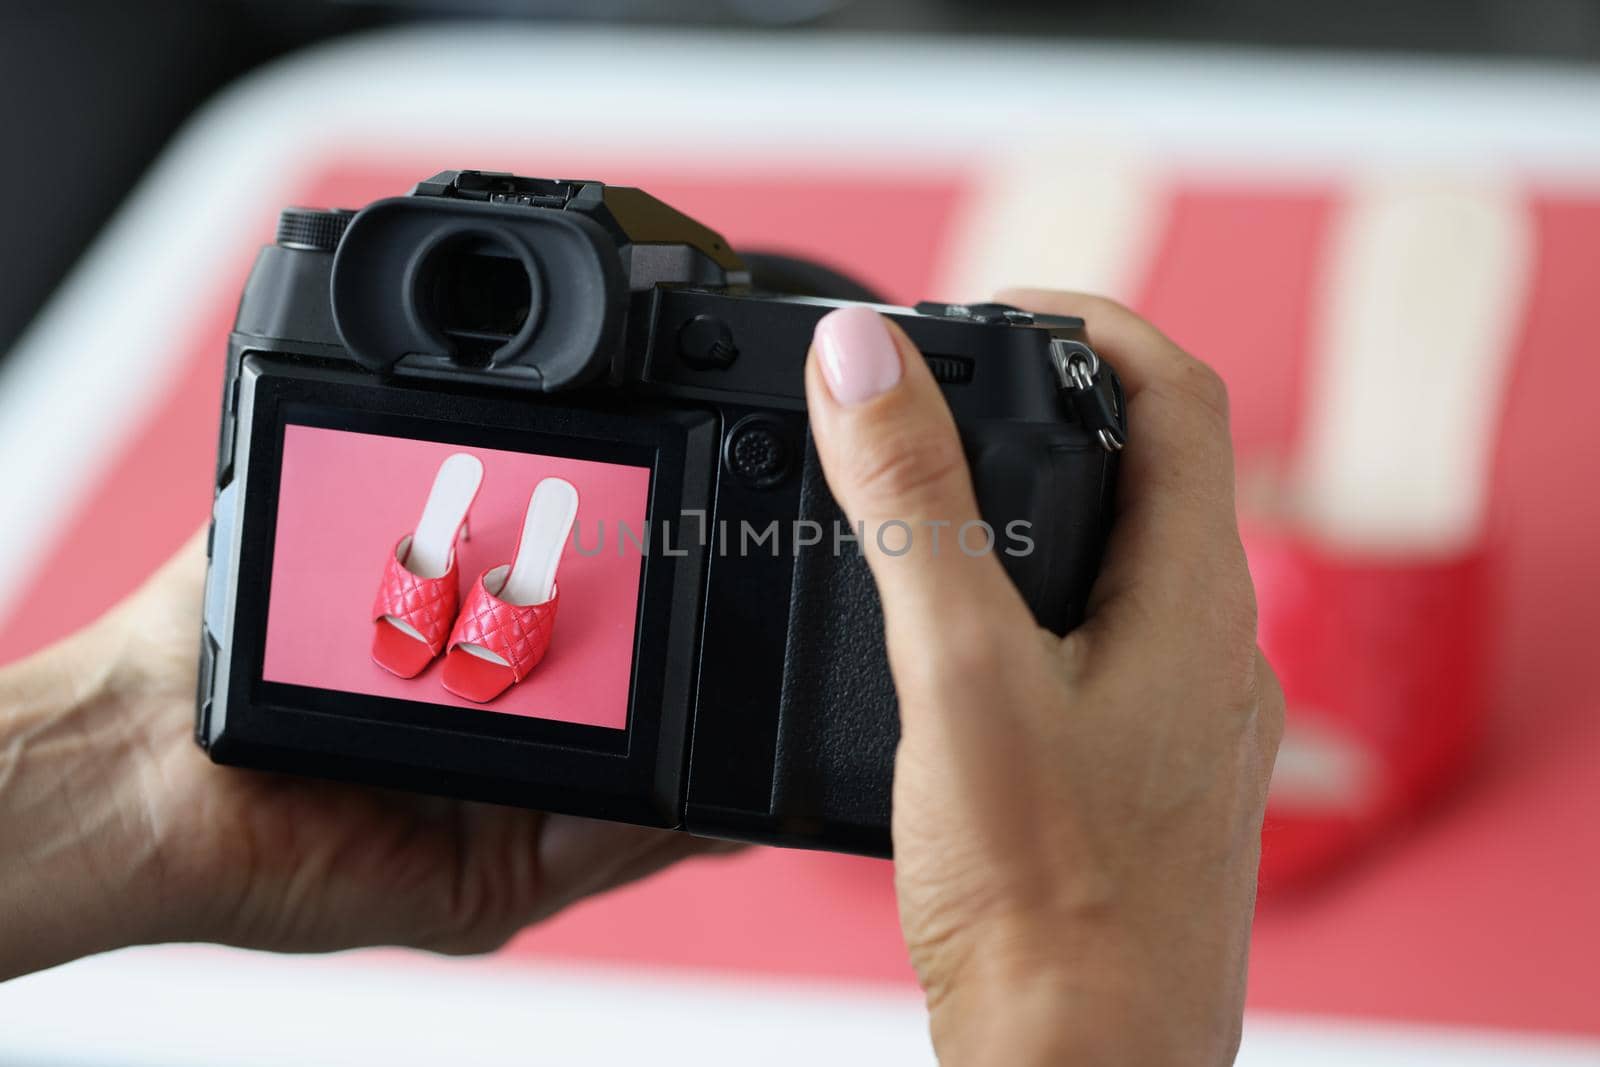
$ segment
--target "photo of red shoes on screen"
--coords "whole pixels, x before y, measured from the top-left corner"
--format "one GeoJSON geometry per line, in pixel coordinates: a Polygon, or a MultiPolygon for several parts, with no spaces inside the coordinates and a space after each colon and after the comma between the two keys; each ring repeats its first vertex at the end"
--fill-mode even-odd
{"type": "Polygon", "coordinates": [[[642,466],[533,454],[292,424],[285,429],[262,680],[272,682],[621,729],[626,727],[650,471],[642,466]]]}

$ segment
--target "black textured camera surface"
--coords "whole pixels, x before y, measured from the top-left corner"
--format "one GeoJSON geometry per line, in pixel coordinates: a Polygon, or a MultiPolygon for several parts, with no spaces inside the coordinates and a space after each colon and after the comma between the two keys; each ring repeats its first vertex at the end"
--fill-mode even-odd
{"type": "Polygon", "coordinates": [[[887,665],[880,601],[865,561],[850,541],[834,552],[833,531],[850,529],[827,488],[809,435],[802,474],[799,517],[820,523],[823,533],[821,543],[798,550],[787,644],[788,667],[781,696],[773,813],[783,820],[813,820],[886,827],[889,819],[893,763],[899,732],[897,701],[887,665]]]}

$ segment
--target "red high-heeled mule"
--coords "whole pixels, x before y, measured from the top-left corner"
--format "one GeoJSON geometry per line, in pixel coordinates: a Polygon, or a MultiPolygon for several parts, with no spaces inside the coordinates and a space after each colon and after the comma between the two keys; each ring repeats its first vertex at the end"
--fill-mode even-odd
{"type": "Polygon", "coordinates": [[[386,562],[372,611],[374,633],[371,652],[374,663],[402,678],[416,677],[441,652],[458,611],[460,591],[455,548],[458,539],[470,539],[468,515],[484,477],[482,462],[468,453],[454,453],[441,463],[415,531],[401,538],[386,562]]]}
{"type": "Polygon", "coordinates": [[[544,478],[531,495],[514,561],[485,571],[468,591],[451,634],[440,680],[447,690],[476,703],[488,703],[525,678],[543,660],[550,645],[559,599],[556,572],[578,509],[578,492],[572,484],[558,478],[544,478]]]}

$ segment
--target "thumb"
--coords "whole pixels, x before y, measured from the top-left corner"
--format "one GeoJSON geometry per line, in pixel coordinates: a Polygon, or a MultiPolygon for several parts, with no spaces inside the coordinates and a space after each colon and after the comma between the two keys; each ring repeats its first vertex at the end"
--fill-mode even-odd
{"type": "Polygon", "coordinates": [[[854,527],[883,603],[891,663],[897,679],[952,652],[959,658],[1010,628],[995,624],[1010,619],[1032,622],[1026,607],[999,563],[995,533],[979,516],[970,474],[952,414],[922,356],[900,328],[867,306],[850,306],[831,312],[819,321],[806,368],[807,402],[813,438],[829,488],[854,527]]]}

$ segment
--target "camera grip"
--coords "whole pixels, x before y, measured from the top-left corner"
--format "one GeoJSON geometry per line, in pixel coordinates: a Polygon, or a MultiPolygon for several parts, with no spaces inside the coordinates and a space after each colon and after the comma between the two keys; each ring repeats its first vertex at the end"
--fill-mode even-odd
{"type": "MultiPolygon", "coordinates": [[[[796,550],[781,698],[771,812],[781,827],[798,837],[825,835],[833,847],[887,856],[894,757],[899,735],[898,704],[887,661],[881,605],[869,568],[854,543],[845,540],[836,552],[833,531],[853,533],[828,489],[812,442],[808,438],[801,480],[798,518],[821,525],[822,541],[796,550]]],[[[981,514],[993,531],[992,547],[1042,625],[1061,634],[1081,621],[1110,513],[1111,458],[1074,426],[991,422],[961,427],[981,514]]],[[[955,530],[941,530],[940,551],[963,551],[955,530]]],[[[967,551],[983,548],[981,530],[969,539],[967,551]]]]}

